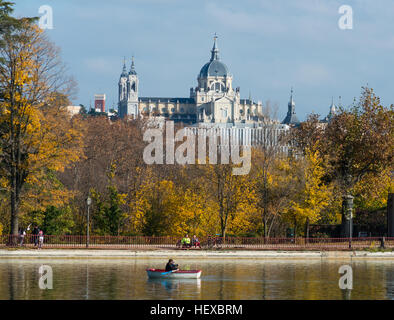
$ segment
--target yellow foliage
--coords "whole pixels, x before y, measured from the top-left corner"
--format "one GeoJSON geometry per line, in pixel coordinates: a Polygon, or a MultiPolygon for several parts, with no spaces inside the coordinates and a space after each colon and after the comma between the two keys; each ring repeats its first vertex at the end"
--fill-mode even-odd
{"type": "Polygon", "coordinates": [[[324,170],[322,166],[322,161],[317,151],[306,150],[305,158],[292,161],[292,175],[291,179],[294,181],[294,185],[296,189],[294,196],[289,205],[285,211],[285,215],[291,222],[295,221],[303,223],[308,219],[310,223],[314,223],[319,219],[321,211],[325,206],[327,206],[332,194],[332,189],[322,182],[322,178],[324,174],[324,170]]]}
{"type": "Polygon", "coordinates": [[[82,131],[77,121],[71,121],[63,104],[68,101],[65,93],[55,92],[61,88],[62,74],[57,73],[59,63],[57,50],[51,43],[47,41],[42,31],[36,26],[27,25],[16,32],[19,37],[9,38],[5,37],[4,48],[8,53],[9,59],[2,62],[0,76],[0,82],[2,90],[2,98],[0,104],[0,122],[3,128],[9,128],[1,132],[1,138],[13,160],[5,160],[1,167],[4,174],[9,180],[13,174],[23,177],[12,190],[10,181],[4,182],[2,177],[0,184],[5,185],[18,198],[15,202],[21,204],[22,211],[39,210],[50,204],[55,206],[65,203],[70,199],[72,192],[63,189],[59,181],[54,178],[53,172],[62,171],[70,164],[82,158],[82,131]]]}
{"type": "Polygon", "coordinates": [[[365,175],[355,186],[354,190],[355,202],[356,206],[361,208],[373,210],[382,208],[387,205],[388,194],[394,192],[394,182],[392,178],[392,174],[390,169],[385,170],[378,176],[370,174],[365,175]]]}

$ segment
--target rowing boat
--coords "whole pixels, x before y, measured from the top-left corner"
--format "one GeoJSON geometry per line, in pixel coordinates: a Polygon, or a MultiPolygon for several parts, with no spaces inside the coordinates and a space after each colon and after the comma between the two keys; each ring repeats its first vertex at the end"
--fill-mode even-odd
{"type": "Polygon", "coordinates": [[[181,279],[196,279],[200,278],[202,270],[179,270],[170,272],[166,272],[166,270],[160,269],[153,269],[151,268],[146,270],[149,278],[160,278],[181,279]]]}

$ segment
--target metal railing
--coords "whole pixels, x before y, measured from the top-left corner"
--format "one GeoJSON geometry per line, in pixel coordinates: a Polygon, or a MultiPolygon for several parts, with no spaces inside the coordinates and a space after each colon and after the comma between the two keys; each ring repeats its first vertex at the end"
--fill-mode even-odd
{"type": "MultiPolygon", "coordinates": [[[[336,250],[361,249],[394,248],[394,238],[382,237],[351,238],[351,249],[349,238],[275,238],[253,237],[228,237],[224,238],[215,236],[211,237],[200,237],[200,246],[195,246],[192,241],[191,246],[181,245],[181,237],[167,236],[159,236],[155,237],[143,236],[103,236],[91,235],[89,238],[89,244],[87,247],[87,236],[83,235],[46,235],[43,237],[42,248],[65,248],[74,249],[81,248],[102,249],[187,249],[232,249],[269,250],[336,250]]],[[[23,237],[10,235],[0,235],[0,247],[16,247],[35,248],[39,247],[39,236],[28,234],[23,237]]]]}

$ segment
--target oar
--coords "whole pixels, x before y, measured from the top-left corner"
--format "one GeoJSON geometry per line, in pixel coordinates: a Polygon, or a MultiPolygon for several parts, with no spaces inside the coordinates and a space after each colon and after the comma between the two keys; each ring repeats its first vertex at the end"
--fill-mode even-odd
{"type": "Polygon", "coordinates": [[[175,270],[172,270],[167,272],[161,273],[161,275],[165,275],[173,272],[175,270]]]}

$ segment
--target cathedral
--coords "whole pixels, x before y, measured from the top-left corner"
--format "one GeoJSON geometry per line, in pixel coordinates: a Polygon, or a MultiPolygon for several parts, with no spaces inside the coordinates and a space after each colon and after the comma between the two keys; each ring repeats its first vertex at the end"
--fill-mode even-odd
{"type": "MultiPolygon", "coordinates": [[[[280,135],[290,129],[291,126],[297,126],[300,122],[296,114],[292,88],[287,114],[282,123],[265,117],[263,111],[263,106],[261,101],[256,102],[251,99],[241,99],[239,87],[233,88],[233,77],[226,65],[221,61],[217,41],[217,37],[215,34],[213,46],[211,50],[210,60],[202,66],[197,78],[197,86],[190,89],[190,94],[188,98],[183,97],[139,97],[139,81],[133,57],[129,73],[124,62],[118,85],[118,114],[120,118],[154,118],[162,121],[167,120],[184,123],[189,130],[194,133],[201,129],[216,129],[219,135],[233,136],[240,145],[251,145],[260,144],[267,136],[267,127],[270,132],[269,144],[274,145],[278,144],[280,135]]],[[[335,114],[335,106],[332,102],[329,115],[322,122],[327,122],[335,114]]]]}
{"type": "Polygon", "coordinates": [[[210,59],[200,70],[197,80],[198,86],[190,89],[190,96],[186,98],[139,97],[138,90],[139,82],[133,58],[131,68],[127,73],[125,64],[119,82],[119,94],[118,113],[121,118],[128,117],[136,117],[157,116],[177,122],[183,122],[187,124],[193,124],[200,123],[230,126],[243,124],[243,126],[251,126],[263,120],[262,102],[255,102],[250,99],[241,99],[240,94],[240,87],[233,88],[233,77],[228,68],[220,59],[216,35],[215,37],[210,59]]]}

